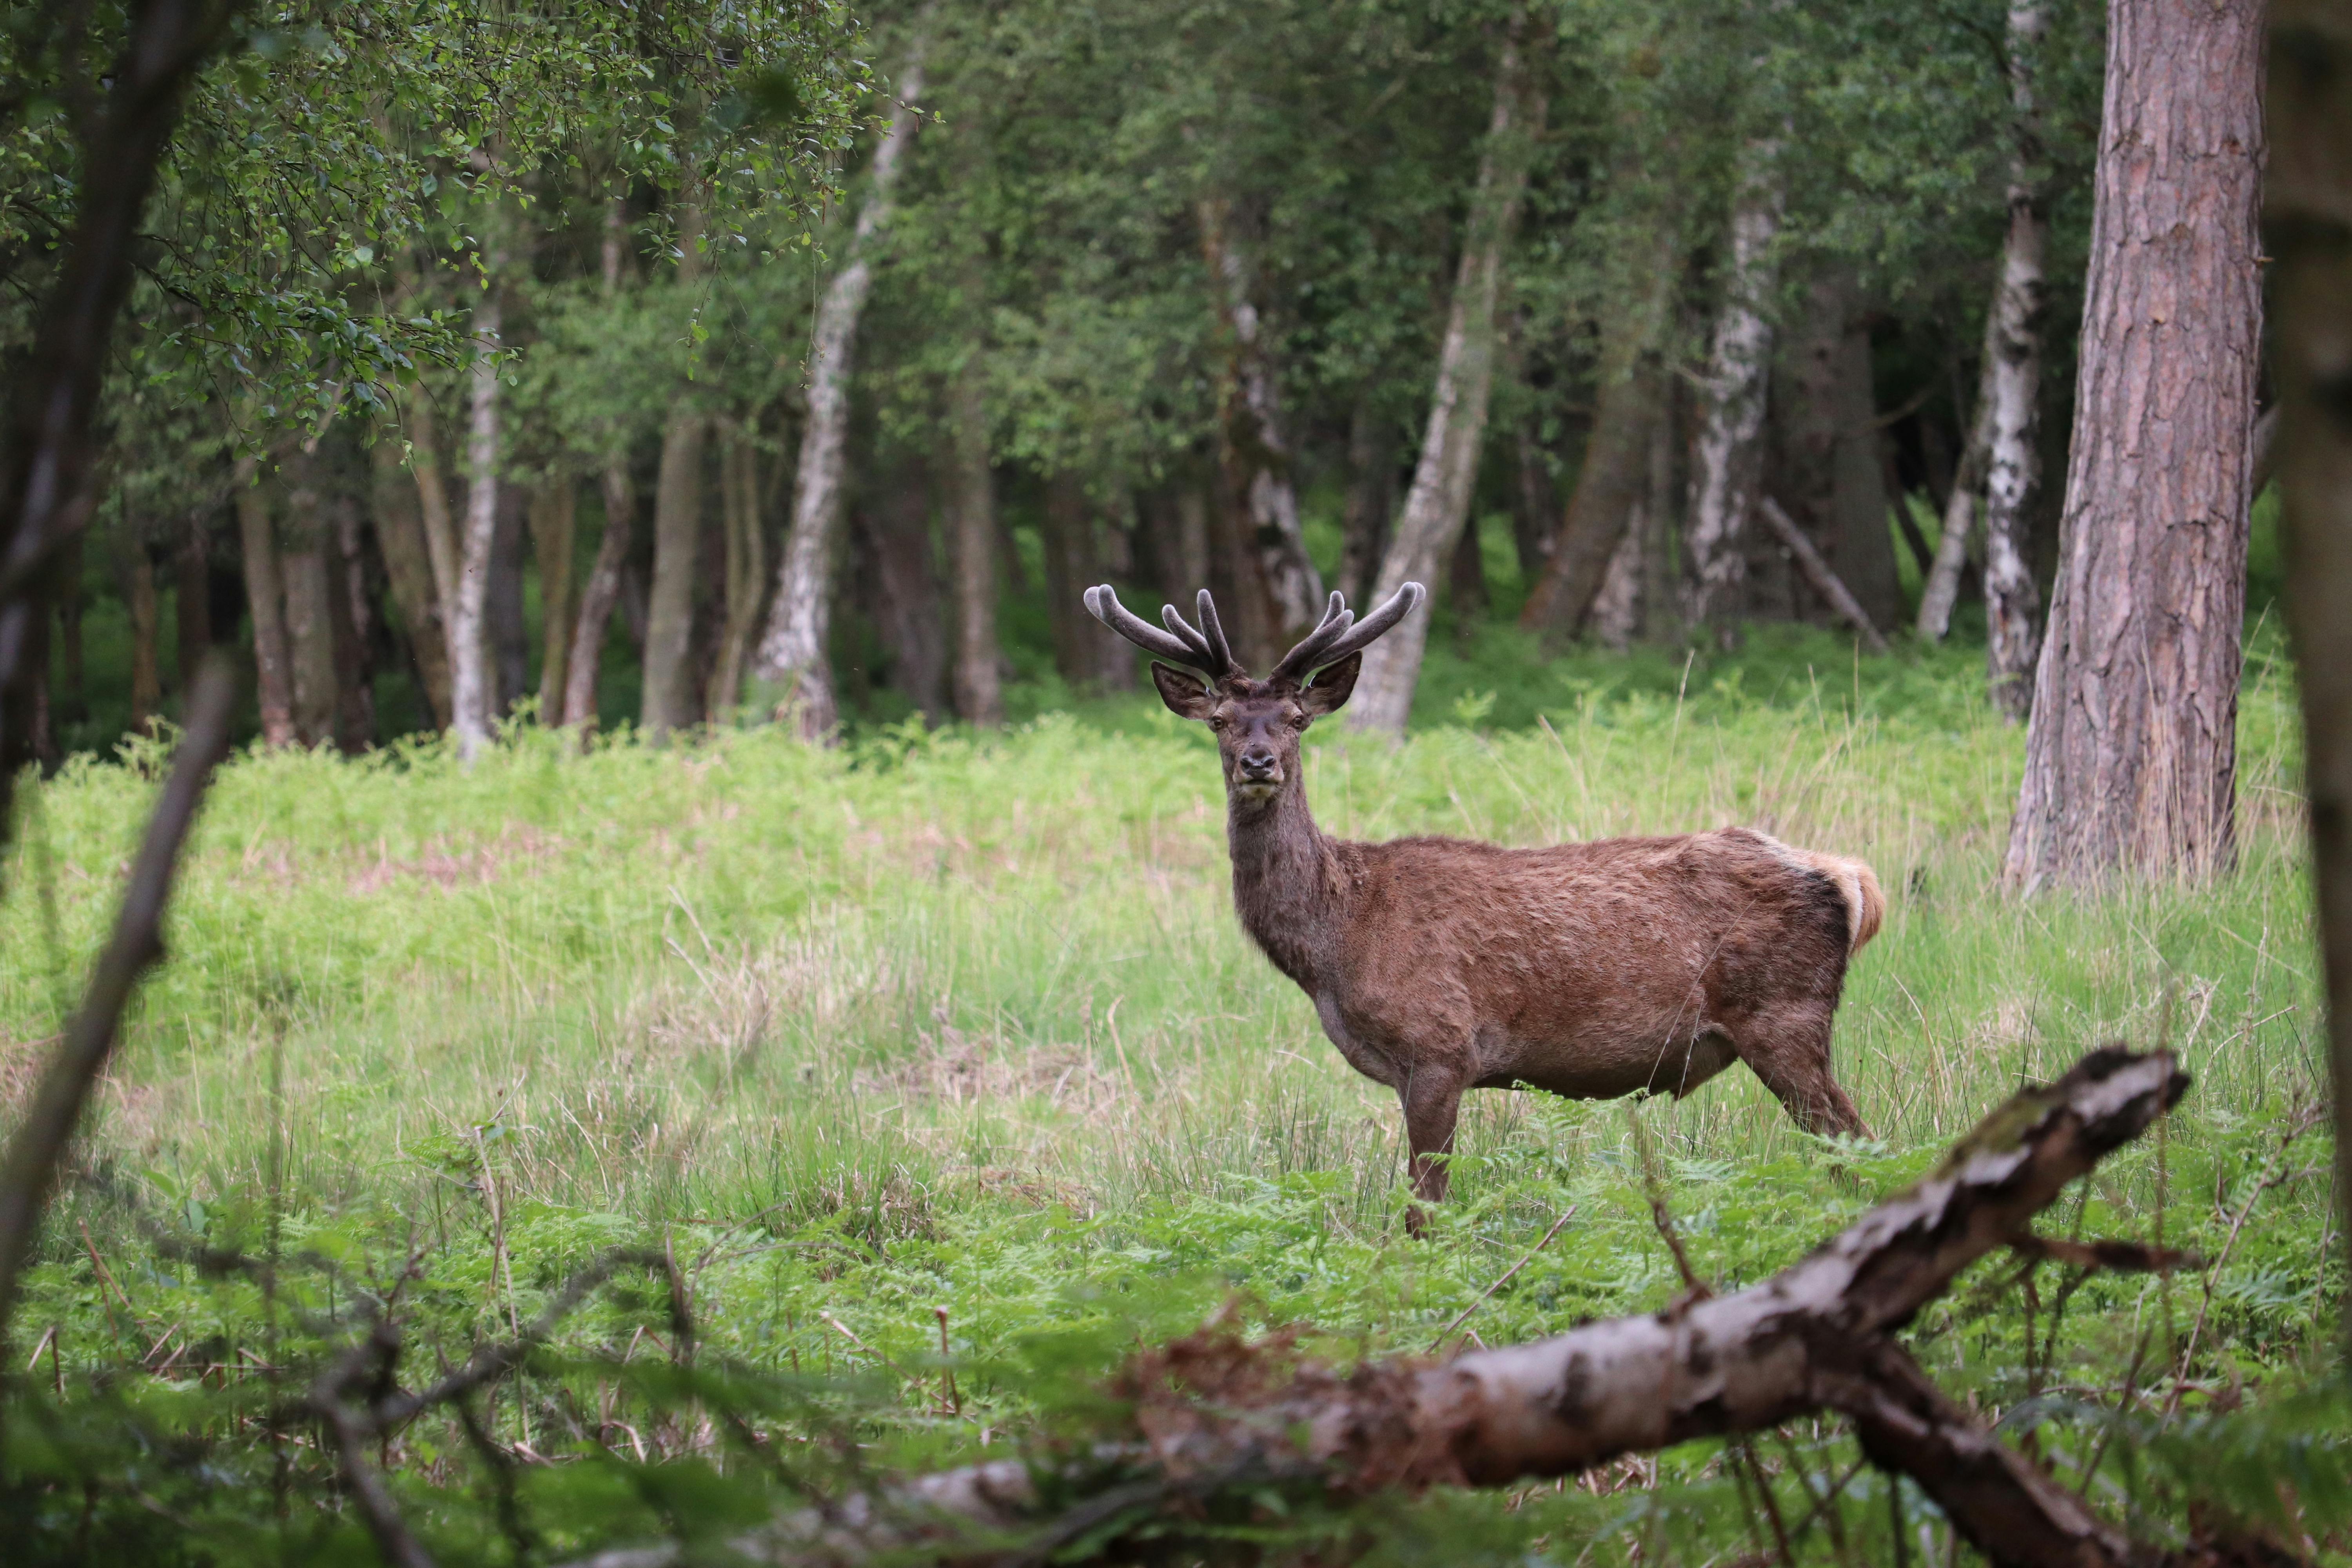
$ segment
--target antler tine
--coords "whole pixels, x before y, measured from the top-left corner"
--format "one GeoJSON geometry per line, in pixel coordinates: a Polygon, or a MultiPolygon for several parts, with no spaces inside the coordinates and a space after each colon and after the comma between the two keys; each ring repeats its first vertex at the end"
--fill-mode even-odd
{"type": "Polygon", "coordinates": [[[1234,658],[1217,616],[1210,591],[1204,587],[1198,592],[1197,609],[1200,629],[1209,646],[1211,657],[1222,664],[1218,675],[1243,673],[1234,658]]]}
{"type": "Polygon", "coordinates": [[[1105,584],[1087,589],[1083,596],[1087,609],[1113,632],[1154,655],[1215,675],[1222,675],[1205,651],[1194,648],[1185,640],[1152,626],[1126,609],[1110,585],[1105,584]]]}
{"type": "Polygon", "coordinates": [[[1331,665],[1362,649],[1391,628],[1415,609],[1426,595],[1426,589],[1418,582],[1406,582],[1388,599],[1313,658],[1317,666],[1331,665]]]}
{"type": "Polygon", "coordinates": [[[1213,657],[1205,639],[1197,629],[1185,621],[1172,604],[1164,604],[1160,613],[1163,623],[1202,659],[1208,660],[1213,657]]]}
{"type": "Polygon", "coordinates": [[[1320,658],[1323,651],[1345,633],[1355,619],[1353,614],[1345,607],[1343,596],[1336,590],[1330,595],[1325,614],[1318,626],[1276,664],[1269,679],[1297,679],[1307,674],[1320,658]]]}

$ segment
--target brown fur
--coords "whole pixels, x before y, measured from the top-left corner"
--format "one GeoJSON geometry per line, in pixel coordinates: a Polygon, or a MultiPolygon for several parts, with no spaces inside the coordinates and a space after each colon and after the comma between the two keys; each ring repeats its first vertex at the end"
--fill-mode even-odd
{"type": "Polygon", "coordinates": [[[1800,1125],[1821,1134],[1868,1132],[1831,1069],[1831,1026],[1850,956],[1880,928],[1885,900],[1863,862],[1790,847],[1749,828],[1517,849],[1438,837],[1360,844],[1323,836],[1310,816],[1298,767],[1298,737],[1315,718],[1337,710],[1353,688],[1360,656],[1325,669],[1307,686],[1230,676],[1212,687],[1158,664],[1153,676],[1171,710],[1216,728],[1228,793],[1228,832],[1237,911],[1251,938],[1313,999],[1326,1032],[1353,1067],[1400,1093],[1420,1196],[1441,1199],[1461,1094],[1468,1088],[1532,1087],[1575,1098],[1611,1098],[1643,1091],[1686,1094],[1738,1059],[1755,1070],[1800,1125]]]}

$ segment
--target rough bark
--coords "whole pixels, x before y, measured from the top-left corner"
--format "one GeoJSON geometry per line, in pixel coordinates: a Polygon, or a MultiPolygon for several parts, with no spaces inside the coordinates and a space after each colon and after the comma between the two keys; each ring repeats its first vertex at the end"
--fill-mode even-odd
{"type": "Polygon", "coordinates": [[[923,86],[922,45],[918,40],[900,76],[898,104],[877,152],[844,268],[832,279],[817,306],[810,346],[806,418],[802,437],[791,520],[780,562],[777,586],[754,666],[761,701],[781,720],[789,719],[804,740],[822,741],[833,732],[839,716],[827,655],[835,540],[843,509],[850,391],[857,323],[873,282],[869,243],[889,216],[898,174],[917,126],[916,110],[923,86]]]}
{"type": "Polygon", "coordinates": [[[930,521],[931,488],[926,465],[911,458],[893,462],[870,508],[865,509],[868,545],[875,570],[878,628],[888,662],[888,682],[930,721],[943,718],[948,655],[946,616],[936,563],[930,521]]]}
{"type": "Polygon", "coordinates": [[[1558,640],[1579,633],[1647,487],[1651,432],[1664,413],[1666,373],[1658,354],[1677,277],[1678,254],[1670,226],[1662,223],[1642,251],[1644,264],[1632,279],[1629,304],[1607,319],[1596,379],[1594,416],[1580,469],[1546,567],[1521,610],[1520,626],[1558,640]]]}
{"type": "Polygon", "coordinates": [[[258,460],[248,455],[236,458],[232,478],[240,532],[241,561],[253,633],[259,718],[264,742],[275,748],[292,744],[296,742],[281,574],[268,495],[258,481],[258,460]]]}
{"type": "Polygon", "coordinates": [[[605,468],[603,487],[604,521],[598,552],[582,592],[572,647],[566,658],[566,680],[562,723],[583,727],[583,732],[596,721],[596,685],[605,637],[615,605],[619,602],[634,531],[635,496],[625,464],[614,461],[605,468]]]}
{"type": "Polygon", "coordinates": [[[2267,89],[2270,140],[2263,236],[2277,319],[2270,364],[2280,415],[2274,458],[2284,502],[2287,618],[2294,647],[2305,741],[2303,785],[2308,800],[2315,906],[2328,1009],[2338,1204],[2352,1215],[2352,16],[2329,0],[2273,0],[2267,89]]]}
{"type": "Polygon", "coordinates": [[[1218,437],[1226,499],[1243,511],[1235,525],[1251,540],[1276,617],[1275,635],[1287,645],[1312,628],[1322,609],[1323,588],[1318,573],[1307,554],[1300,524],[1277,374],[1253,293],[1254,274],[1244,245],[1234,232],[1229,205],[1220,196],[1196,203],[1202,254],[1209,270],[1225,351],[1225,369],[1219,382],[1218,437]]]}
{"type": "Polygon", "coordinates": [[[2233,863],[2235,740],[2248,511],[2247,486],[2262,316],[2257,216],[2262,170],[2262,0],[2115,0],[2110,15],[2107,79],[2061,562],[2028,731],[2026,768],[2004,869],[2011,886],[2094,881],[2119,869],[2200,878],[2233,863]]]}
{"type": "Polygon", "coordinates": [[[768,579],[767,540],[763,525],[757,446],[751,428],[739,428],[730,433],[720,457],[721,508],[724,539],[723,619],[708,706],[711,722],[733,723],[741,700],[742,676],[756,634],[768,579]]]}
{"type": "MultiPolygon", "coordinates": [[[[1348,448],[1349,480],[1343,500],[1341,556],[1337,586],[1349,604],[1360,603],[1372,584],[1386,546],[1388,530],[1394,507],[1397,462],[1393,431],[1377,411],[1369,388],[1358,399],[1350,416],[1348,448]]],[[[1175,584],[1178,599],[1204,584],[1204,574],[1175,584]]]]}
{"type": "Polygon", "coordinates": [[[458,532],[454,589],[446,599],[452,678],[452,713],[459,759],[470,763],[489,739],[495,700],[486,614],[493,551],[499,521],[499,463],[501,443],[498,358],[501,349],[503,257],[494,241],[483,267],[490,286],[481,289],[473,306],[470,326],[472,354],[468,376],[467,486],[462,530],[458,532]]]}
{"type": "Polygon", "coordinates": [[[334,739],[338,689],[331,603],[336,587],[319,464],[307,453],[290,462],[280,559],[294,727],[299,744],[315,748],[334,739]]]}
{"type": "Polygon", "coordinates": [[[1685,614],[1693,626],[1712,625],[1725,637],[1744,605],[1746,527],[1760,478],[1773,330],[1765,311],[1777,282],[1775,253],[1784,203],[1777,142],[1762,141],[1749,145],[1730,224],[1730,256],[1724,299],[1714,325],[1706,384],[1706,408],[1695,448],[1685,538],[1694,568],[1685,614]]]}
{"type": "Polygon", "coordinates": [[[2009,222],[1985,344],[1990,402],[1984,519],[1989,689],[1995,707],[2012,722],[2027,718],[2039,646],[2040,595],[2026,557],[2031,507],[2039,479],[2038,416],[2042,331],[2044,312],[2043,256],[2047,224],[2034,172],[2042,155],[2033,70],[2047,21],[2042,0],[2014,0],[2008,16],[2008,56],[2014,119],[2011,170],[2008,193],[2009,222]]]}
{"type": "MultiPolygon", "coordinates": [[[[1370,599],[1382,602],[1408,581],[1428,582],[1451,551],[1468,516],[1495,371],[1497,295],[1505,256],[1516,225],[1534,143],[1540,136],[1548,101],[1522,48],[1523,12],[1515,11],[1497,59],[1492,109],[1441,350],[1435,386],[1415,474],[1370,599]]],[[[1349,712],[1353,728],[1401,736],[1405,727],[1426,641],[1428,616],[1416,612],[1367,650],[1349,712]]]]}
{"type": "Polygon", "coordinates": [[[703,455],[709,421],[699,410],[684,405],[682,394],[666,426],[654,505],[654,566],[649,592],[640,723],[649,738],[659,742],[674,730],[692,726],[700,716],[689,651],[694,622],[694,589],[701,529],[703,455]]]}
{"type": "Polygon", "coordinates": [[[160,672],[160,611],[152,562],[145,542],[134,538],[124,556],[128,584],[126,596],[131,629],[131,708],[130,723],[132,731],[145,733],[162,709],[162,687],[160,672]]]}
{"type": "Polygon", "coordinates": [[[448,643],[443,625],[416,487],[409,474],[404,472],[400,447],[391,439],[378,439],[371,450],[373,471],[373,515],[379,549],[384,562],[391,597],[406,637],[421,683],[427,721],[434,728],[446,728],[450,721],[448,643]]]}
{"type": "Polygon", "coordinates": [[[563,721],[566,668],[573,636],[575,596],[573,560],[576,538],[576,487],[569,475],[554,478],[531,498],[529,513],[533,552],[538,564],[542,615],[541,661],[539,710],[542,724],[560,725],[563,721]]]}
{"type": "Polygon", "coordinates": [[[999,664],[1001,654],[997,637],[996,528],[994,485],[982,368],[976,353],[968,357],[949,391],[953,462],[950,501],[957,644],[954,679],[957,713],[967,721],[983,729],[1001,725],[1003,717],[999,664]]]}

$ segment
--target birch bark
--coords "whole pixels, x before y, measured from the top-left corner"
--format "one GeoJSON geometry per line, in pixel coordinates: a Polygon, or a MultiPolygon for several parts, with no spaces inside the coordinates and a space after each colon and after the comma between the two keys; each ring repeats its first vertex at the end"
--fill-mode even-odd
{"type": "MultiPolygon", "coordinates": [[[[1370,599],[1382,601],[1408,581],[1429,582],[1450,552],[1467,518],[1495,370],[1496,307],[1503,261],[1516,222],[1534,142],[1540,134],[1547,103],[1520,47],[1524,13],[1516,13],[1498,58],[1492,110],[1441,353],[1432,406],[1413,480],[1370,599]]],[[[1429,616],[1416,612],[1368,649],[1349,712],[1354,729],[1402,735],[1425,647],[1429,616]]]]}
{"type": "Polygon", "coordinates": [[[874,160],[867,190],[848,247],[848,262],[832,281],[817,306],[812,334],[806,418],[800,450],[791,521],[782,551],[775,595],[754,664],[760,699],[780,720],[789,718],[803,740],[823,741],[839,720],[827,655],[834,542],[843,508],[849,402],[856,328],[873,280],[868,248],[876,233],[889,218],[895,182],[916,128],[923,82],[922,45],[919,39],[900,77],[898,106],[874,160]]]}
{"type": "Polygon", "coordinates": [[[1989,625],[1988,679],[1993,704],[2012,722],[2024,720],[2031,705],[2034,665],[2039,652],[2039,593],[2025,556],[2029,508],[2040,478],[2037,436],[2046,221],[2034,166],[2040,156],[2039,115],[2033,72],[2047,22],[2043,0],[2015,0],[2008,16],[2009,63],[2014,118],[2011,170],[2008,194],[2009,224],[1985,346],[1990,399],[1985,500],[1985,591],[1989,625]]]}
{"type": "Polygon", "coordinates": [[[2261,332],[2262,0],[2113,0],[2075,416],[2056,587],[2028,727],[2025,772],[2003,871],[2008,884],[2029,889],[2051,879],[2086,884],[2122,871],[2201,879],[2234,862],[2234,779],[2251,445],[2261,332]]]}
{"type": "Polygon", "coordinates": [[[1685,535],[1694,570],[1685,614],[1694,626],[1712,625],[1725,637],[1740,611],[1746,572],[1745,533],[1759,480],[1773,331],[1765,309],[1777,281],[1776,246],[1782,220],[1784,195],[1778,167],[1780,142],[1765,139],[1750,144],[1730,226],[1731,258],[1725,299],[1714,326],[1706,392],[1706,406],[1695,450],[1685,535]]]}
{"type": "Polygon", "coordinates": [[[499,357],[502,327],[503,253],[494,237],[484,258],[484,283],[471,312],[467,506],[458,544],[456,577],[448,617],[454,727],[460,761],[470,763],[488,742],[494,700],[486,630],[486,611],[492,551],[499,520],[498,465],[500,449],[499,357]]]}

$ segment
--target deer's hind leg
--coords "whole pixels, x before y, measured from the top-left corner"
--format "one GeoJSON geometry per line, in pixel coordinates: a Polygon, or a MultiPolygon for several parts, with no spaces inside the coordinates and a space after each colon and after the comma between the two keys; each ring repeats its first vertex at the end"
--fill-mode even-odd
{"type": "Polygon", "coordinates": [[[1872,1133],[1832,1073],[1831,1052],[1832,1008],[1817,1001],[1771,1002],[1717,1023],[1739,1057],[1776,1096],[1798,1125],[1817,1135],[1848,1134],[1867,1139],[1872,1133]]]}

